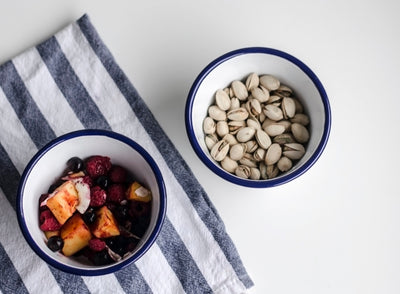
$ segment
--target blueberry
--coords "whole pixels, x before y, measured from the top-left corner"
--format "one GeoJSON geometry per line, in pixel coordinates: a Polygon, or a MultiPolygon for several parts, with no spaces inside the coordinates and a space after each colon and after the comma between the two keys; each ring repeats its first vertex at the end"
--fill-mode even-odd
{"type": "Polygon", "coordinates": [[[129,211],[128,207],[124,205],[121,205],[116,207],[114,212],[117,219],[117,220],[122,221],[126,220],[129,216],[129,211]]]}
{"type": "Polygon", "coordinates": [[[103,189],[107,189],[110,183],[110,181],[108,177],[104,175],[100,176],[96,179],[96,184],[102,188],[103,189]]]}
{"type": "Polygon", "coordinates": [[[74,172],[78,172],[82,170],[83,170],[84,164],[83,160],[78,157],[72,157],[67,161],[67,165],[70,171],[74,172]]]}
{"type": "Polygon", "coordinates": [[[127,245],[129,244],[128,239],[120,235],[112,238],[109,238],[106,242],[110,249],[121,256],[123,256],[127,251],[127,245]]]}
{"type": "Polygon", "coordinates": [[[94,210],[90,208],[90,209],[87,210],[82,216],[82,218],[86,224],[93,224],[95,222],[96,218],[96,214],[94,210]]]}
{"type": "Polygon", "coordinates": [[[48,190],[49,195],[50,194],[55,191],[56,187],[57,188],[64,183],[64,181],[60,179],[58,180],[51,185],[50,186],[48,190]]]}
{"type": "Polygon", "coordinates": [[[62,238],[58,236],[53,236],[48,239],[47,244],[48,248],[54,252],[57,251],[61,250],[63,247],[64,243],[62,238]]]}
{"type": "Polygon", "coordinates": [[[106,265],[111,263],[112,262],[113,262],[112,258],[110,257],[107,251],[108,250],[103,250],[99,252],[96,252],[93,257],[93,263],[96,265],[106,265]]]}

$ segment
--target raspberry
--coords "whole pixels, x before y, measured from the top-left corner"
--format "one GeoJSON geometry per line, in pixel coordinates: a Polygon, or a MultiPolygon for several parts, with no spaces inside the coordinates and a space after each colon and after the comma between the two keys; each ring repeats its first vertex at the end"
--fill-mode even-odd
{"type": "Polygon", "coordinates": [[[92,178],[88,176],[84,176],[82,181],[87,184],[90,186],[88,187],[93,187],[93,183],[92,178]]]}
{"type": "Polygon", "coordinates": [[[106,248],[106,243],[100,239],[94,238],[89,241],[89,248],[96,252],[99,252],[106,248]]]}
{"type": "Polygon", "coordinates": [[[41,212],[39,218],[40,225],[40,229],[43,231],[55,231],[60,229],[61,227],[60,223],[59,223],[50,210],[45,210],[41,212]]]}
{"type": "Polygon", "coordinates": [[[98,186],[95,186],[90,189],[90,195],[91,199],[90,202],[90,206],[95,207],[103,206],[106,201],[107,196],[105,191],[98,186]]]}
{"type": "Polygon", "coordinates": [[[109,170],[110,170],[111,166],[111,162],[109,157],[96,155],[98,156],[93,156],[86,160],[86,170],[89,176],[93,178],[96,178],[102,175],[106,175],[109,170]]]}
{"type": "Polygon", "coordinates": [[[124,185],[120,184],[112,184],[108,189],[108,195],[107,200],[111,202],[113,202],[120,203],[123,199],[124,201],[125,197],[126,189],[124,185]]]}
{"type": "Polygon", "coordinates": [[[117,165],[113,165],[110,170],[109,173],[109,177],[112,182],[117,183],[123,183],[126,181],[127,175],[127,171],[122,167],[117,165]]]}

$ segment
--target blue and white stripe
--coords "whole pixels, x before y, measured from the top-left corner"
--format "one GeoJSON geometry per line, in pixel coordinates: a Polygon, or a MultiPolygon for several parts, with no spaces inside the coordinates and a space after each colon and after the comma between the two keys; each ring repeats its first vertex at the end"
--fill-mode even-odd
{"type": "Polygon", "coordinates": [[[0,282],[0,293],[38,293],[45,289],[50,293],[243,293],[253,284],[243,266],[236,250],[212,204],[186,164],[101,40],[88,17],[84,16],[49,39],[0,66],[0,177],[0,262],[2,262],[0,282]],[[15,197],[19,178],[29,159],[50,140],[62,134],[84,128],[92,128],[112,130],[134,139],[146,149],[156,161],[164,176],[168,198],[167,214],[164,225],[154,246],[136,263],[113,274],[99,277],[81,277],[62,272],[46,264],[33,253],[19,232],[15,212],[15,197]]]}

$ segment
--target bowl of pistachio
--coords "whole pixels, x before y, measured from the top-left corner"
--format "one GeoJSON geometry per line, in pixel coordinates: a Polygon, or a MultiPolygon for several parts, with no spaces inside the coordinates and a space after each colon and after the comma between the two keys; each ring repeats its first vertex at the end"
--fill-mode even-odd
{"type": "Polygon", "coordinates": [[[195,152],[203,163],[216,174],[229,182],[247,187],[260,188],[273,187],[292,181],[307,171],[320,157],[328,141],[331,125],[331,112],[328,97],[321,82],[311,69],[297,58],[283,51],[262,47],[251,47],[231,51],[217,58],[207,65],[196,78],[189,92],[185,109],[185,122],[187,135],[195,152]]]}

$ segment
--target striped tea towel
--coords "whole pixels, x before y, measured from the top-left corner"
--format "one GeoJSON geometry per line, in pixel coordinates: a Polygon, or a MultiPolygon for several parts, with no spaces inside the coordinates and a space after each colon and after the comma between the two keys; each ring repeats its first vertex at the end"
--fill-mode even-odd
{"type": "Polygon", "coordinates": [[[90,22],[89,17],[85,15],[46,41],[26,51],[0,66],[0,260],[1,264],[0,293],[168,293],[224,293],[228,294],[245,293],[252,283],[229,236],[214,207],[186,164],[118,65],[90,22]],[[167,215],[161,232],[154,246],[137,262],[113,274],[95,277],[79,276],[65,273],[47,265],[28,246],[18,227],[15,211],[16,194],[19,178],[30,158],[49,141],[62,134],[84,128],[113,130],[131,138],[146,148],[159,165],[165,181],[168,199],[167,215]]]}

